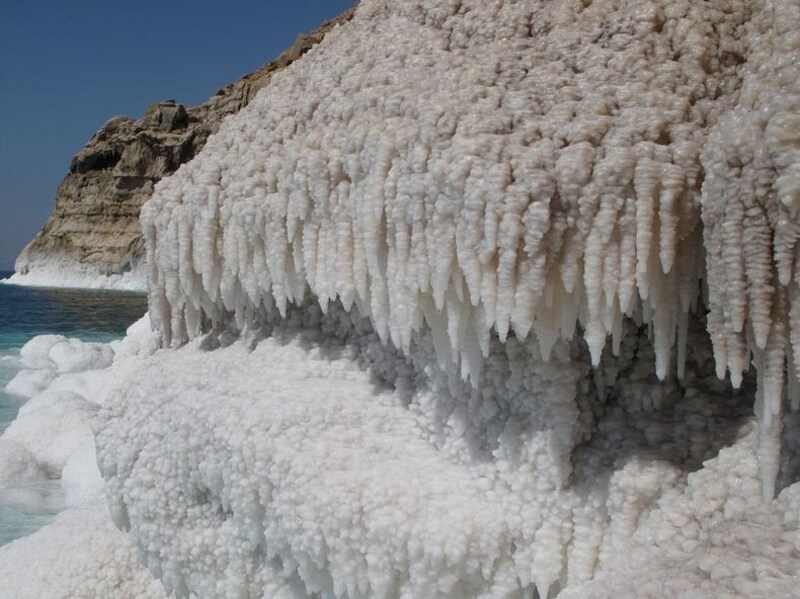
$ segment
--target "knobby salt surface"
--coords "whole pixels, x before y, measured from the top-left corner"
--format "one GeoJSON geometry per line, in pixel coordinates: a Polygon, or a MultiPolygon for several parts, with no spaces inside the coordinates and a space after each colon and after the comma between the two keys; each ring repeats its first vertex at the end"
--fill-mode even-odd
{"type": "Polygon", "coordinates": [[[774,495],[787,358],[793,362],[790,340],[800,344],[799,269],[794,269],[800,200],[800,62],[800,7],[796,2],[624,3],[413,2],[391,7],[364,1],[353,21],[329,35],[317,50],[275,79],[244,112],[230,118],[202,154],[160,185],[143,211],[152,317],[167,341],[182,344],[233,312],[240,327],[274,298],[280,310],[303,299],[307,286],[323,307],[334,298],[369,315],[378,334],[407,351],[413,333],[426,325],[437,340],[439,361],[459,362],[462,374],[477,383],[491,335],[535,336],[545,359],[558,338],[572,339],[579,324],[596,366],[608,339],[618,348],[626,316],[651,327],[658,378],[683,372],[688,315],[698,304],[702,281],[708,291],[709,323],[719,373],[739,386],[752,354],[759,378],[760,455],[765,499],[774,495]]]}
{"type": "Polygon", "coordinates": [[[20,357],[22,369],[6,387],[6,391],[27,398],[16,418],[0,437],[0,502],[34,513],[59,507],[63,510],[53,522],[31,535],[0,547],[0,597],[4,599],[96,597],[143,597],[160,599],[166,596],[162,586],[138,562],[134,543],[112,525],[97,463],[92,431],[100,407],[120,381],[141,366],[141,361],[159,346],[158,337],[149,331],[147,320],[143,319],[130,328],[126,340],[109,344],[89,343],[56,335],[36,336],[22,348],[20,357]]]}
{"type": "Polygon", "coordinates": [[[132,534],[144,564],[177,596],[520,597],[790,596],[800,581],[800,438],[797,405],[795,354],[800,335],[797,252],[800,193],[800,6],[795,2],[384,2],[364,0],[353,19],[276,77],[246,109],[228,119],[197,158],[160,183],[141,215],[147,249],[151,320],[169,349],[116,358],[109,372],[123,373],[96,419],[98,460],[114,522],[132,534]]]}
{"type": "Polygon", "coordinates": [[[464,382],[455,370],[438,367],[430,337],[412,338],[409,358],[382,343],[368,321],[331,303],[325,317],[314,303],[273,315],[237,342],[225,331],[178,350],[160,352],[120,389],[120,394],[104,413],[97,443],[115,523],[133,533],[148,568],[181,597],[192,591],[199,596],[484,597],[546,597],[562,591],[581,597],[665,597],[693,588],[698,596],[789,596],[799,577],[798,483],[787,487],[773,503],[761,499],[749,394],[736,400],[729,386],[716,381],[709,343],[691,331],[686,388],[657,381],[652,368],[652,352],[644,330],[627,329],[618,360],[606,356],[593,375],[587,350],[558,341],[546,363],[534,342],[491,341],[480,390],[464,382]]]}
{"type": "MultiPolygon", "coordinates": [[[[0,548],[0,597],[163,597],[164,589],[136,563],[136,554],[177,595],[299,597],[315,595],[362,596],[518,597],[561,592],[572,597],[664,597],[691,589],[699,596],[789,597],[798,580],[798,483],[787,486],[773,503],[761,501],[749,393],[733,396],[729,385],[716,379],[709,344],[698,322],[691,328],[685,387],[657,381],[645,329],[628,325],[618,359],[607,354],[596,370],[581,342],[557,342],[549,361],[544,363],[534,342],[492,340],[480,391],[462,380],[457,370],[439,368],[430,336],[413,338],[409,357],[381,342],[369,320],[332,303],[324,316],[316,304],[289,308],[285,319],[276,310],[241,339],[224,329],[178,350],[155,351],[158,342],[142,320],[121,343],[115,341],[111,366],[107,347],[50,336],[33,339],[22,353],[27,367],[11,387],[34,397],[6,442],[18,445],[34,467],[52,470],[50,449],[72,443],[60,475],[70,508],[38,533],[0,548]],[[53,435],[53,408],[72,405],[77,396],[93,398],[82,422],[64,422],[61,431],[76,430],[81,438],[53,435]],[[89,427],[95,428],[105,493],[97,469],[89,427]],[[117,524],[133,532],[136,546],[110,524],[109,509],[117,524]]],[[[788,455],[787,472],[798,472],[796,445],[788,455]]],[[[796,443],[800,421],[787,419],[796,443]]],[[[20,469],[2,482],[26,474],[20,469]]]]}

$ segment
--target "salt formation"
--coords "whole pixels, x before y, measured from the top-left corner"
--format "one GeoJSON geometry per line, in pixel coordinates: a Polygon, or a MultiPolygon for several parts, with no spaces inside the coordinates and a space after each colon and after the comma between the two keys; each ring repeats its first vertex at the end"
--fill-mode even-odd
{"type": "Polygon", "coordinates": [[[306,284],[322,304],[339,297],[347,309],[354,302],[371,317],[381,337],[407,349],[411,333],[427,322],[446,354],[451,348],[462,354],[465,374],[470,375],[478,347],[485,356],[492,327],[503,341],[511,328],[520,339],[534,329],[545,357],[558,337],[571,338],[579,320],[596,364],[609,333],[619,337],[623,315],[641,314],[653,327],[661,377],[669,371],[670,351],[696,297],[700,275],[700,153],[707,128],[726,106],[706,89],[706,80],[733,78],[734,68],[719,61],[716,47],[730,35],[724,13],[672,6],[670,15],[649,2],[618,10],[599,2],[582,11],[577,5],[464,4],[418,3],[392,9],[365,2],[354,22],[291,70],[248,111],[228,121],[203,156],[161,186],[142,216],[148,247],[154,322],[178,344],[202,331],[203,315],[214,321],[233,311],[242,323],[269,295],[282,306],[302,298],[306,284]],[[692,47],[677,57],[669,47],[692,47]],[[713,33],[714,16],[722,33],[713,33]]]}
{"type": "Polygon", "coordinates": [[[143,264],[123,274],[100,274],[88,268],[83,268],[73,260],[58,260],[51,257],[46,263],[42,261],[33,269],[23,274],[15,272],[6,279],[0,279],[0,285],[6,283],[31,287],[51,287],[85,289],[97,289],[142,292],[146,291],[146,278],[143,273],[143,264]]]}
{"type": "Polygon", "coordinates": [[[0,507],[11,506],[34,513],[59,512],[54,521],[33,534],[0,547],[0,597],[13,599],[92,597],[145,597],[159,599],[165,597],[163,587],[139,564],[132,541],[112,525],[96,460],[92,430],[99,408],[113,388],[140,366],[142,361],[158,347],[158,340],[143,320],[131,327],[125,340],[109,344],[89,343],[56,335],[44,335],[33,338],[22,348],[20,357],[23,368],[5,389],[27,398],[16,418],[0,437],[0,507]]]}
{"type": "Polygon", "coordinates": [[[130,540],[122,533],[114,528],[108,516],[107,506],[90,503],[79,508],[74,508],[60,514],[54,522],[32,535],[0,548],[0,597],[18,599],[119,598],[166,599],[163,588],[138,562],[130,540]]]}
{"type": "MultiPolygon", "coordinates": [[[[779,452],[797,444],[796,414],[782,414],[785,399],[798,406],[794,348],[800,350],[797,253],[800,68],[800,6],[792,0],[764,2],[457,2],[364,0],[350,23],[330,32],[317,48],[276,76],[245,110],[228,119],[197,158],[160,183],[141,215],[147,251],[151,319],[167,344],[191,346],[153,359],[105,411],[97,448],[117,524],[131,530],[150,569],[180,595],[256,595],[285,582],[274,594],[342,596],[546,596],[624,572],[618,557],[650,544],[654,579],[666,580],[674,560],[700,563],[696,549],[729,556],[749,511],[781,536],[778,554],[752,543],[747,549],[775,569],[753,574],[765,596],[794,587],[798,578],[797,519],[787,516],[797,499],[794,451],[779,452]],[[302,346],[276,344],[274,334],[316,328],[329,333],[302,346]],[[314,353],[338,336],[348,349],[334,368],[314,353]],[[749,429],[729,384],[756,403],[757,433],[749,429]],[[353,364],[360,361],[385,385],[373,391],[353,364]],[[721,478],[685,475],[713,457],[702,472],[717,471],[721,478]],[[205,355],[201,348],[229,344],[241,332],[247,339],[205,355]],[[717,368],[703,352],[706,326],[717,368]],[[721,522],[732,535],[712,535],[721,522]]],[[[750,575],[705,565],[678,582],[715,593],[755,593],[750,575]]]]}
{"type": "MultiPolygon", "coordinates": [[[[14,448],[18,456],[25,456],[35,470],[51,478],[59,477],[68,459],[81,444],[92,438],[90,422],[97,409],[97,396],[102,384],[88,382],[111,364],[114,352],[107,344],[88,343],[58,335],[42,335],[32,339],[19,351],[23,368],[6,387],[6,391],[29,399],[21,406],[15,419],[0,437],[4,448],[14,448]]],[[[21,457],[10,461],[7,453],[0,449],[0,461],[20,463],[21,457]]],[[[0,478],[2,486],[21,481],[15,478],[5,479],[0,478]]]]}
{"type": "Polygon", "coordinates": [[[759,447],[764,473],[764,496],[771,496],[777,470],[781,428],[780,421],[786,383],[791,404],[795,411],[800,404],[797,381],[800,374],[793,356],[800,350],[800,269],[796,263],[800,254],[800,128],[800,34],[796,31],[800,20],[800,6],[796,2],[760,10],[745,27],[748,34],[739,44],[735,58],[746,61],[736,104],[712,128],[701,159],[706,173],[702,202],[709,291],[709,331],[714,345],[720,377],[727,368],[736,387],[752,356],[759,378],[756,408],[761,427],[759,447]]]}
{"type": "Polygon", "coordinates": [[[596,367],[609,335],[618,349],[624,317],[642,320],[651,327],[659,379],[683,370],[688,314],[697,304],[704,274],[704,247],[708,247],[709,324],[721,376],[728,370],[736,387],[753,351],[761,382],[758,409],[762,423],[765,497],[773,495],[786,351],[792,322],[800,320],[793,283],[798,195],[799,10],[796,3],[642,3],[468,3],[416,2],[388,8],[380,2],[365,2],[352,22],[285,73],[244,112],[231,118],[211,141],[203,156],[161,184],[141,215],[148,253],[152,317],[167,341],[181,344],[233,313],[241,326],[274,297],[279,309],[302,300],[307,286],[323,307],[334,298],[369,315],[379,335],[407,351],[412,333],[429,326],[442,359],[460,360],[462,374],[476,381],[491,332],[524,338],[533,330],[546,360],[557,338],[570,339],[580,324],[596,367]]]}
{"type": "Polygon", "coordinates": [[[652,373],[652,351],[646,338],[627,327],[618,360],[602,360],[602,383],[592,376],[587,352],[557,341],[549,363],[541,360],[536,342],[491,341],[480,391],[438,367],[431,339],[412,338],[410,359],[382,344],[367,320],[330,303],[325,317],[314,304],[288,308],[285,320],[274,310],[261,329],[235,341],[227,330],[177,350],[158,352],[127,378],[102,414],[97,440],[98,458],[116,524],[132,532],[145,564],[176,596],[223,597],[549,597],[561,590],[575,597],[666,597],[691,588],[700,596],[782,597],[800,581],[800,524],[796,509],[800,485],[792,484],[771,504],[761,500],[748,395],[732,398],[729,386],[716,381],[709,344],[690,331],[686,389],[658,381],[652,373]]]}

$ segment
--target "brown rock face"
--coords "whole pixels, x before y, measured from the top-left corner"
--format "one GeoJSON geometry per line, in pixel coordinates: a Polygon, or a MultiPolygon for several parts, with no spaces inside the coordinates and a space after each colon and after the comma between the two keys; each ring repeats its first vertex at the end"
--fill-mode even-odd
{"type": "Polygon", "coordinates": [[[246,106],[259,90],[268,84],[274,74],[299,58],[323,39],[327,32],[352,18],[355,6],[333,20],[326,22],[310,34],[299,36],[295,44],[265,66],[220,89],[203,105],[188,108],[172,100],[151,104],[142,118],[135,120],[124,116],[114,117],[102,126],[72,159],[69,172],[59,186],[53,211],[42,229],[20,254],[15,265],[16,272],[22,274],[45,269],[68,269],[86,274],[103,275],[121,274],[136,269],[143,260],[144,253],[138,216],[142,205],[150,196],[156,183],[196,155],[224,118],[246,106]]]}

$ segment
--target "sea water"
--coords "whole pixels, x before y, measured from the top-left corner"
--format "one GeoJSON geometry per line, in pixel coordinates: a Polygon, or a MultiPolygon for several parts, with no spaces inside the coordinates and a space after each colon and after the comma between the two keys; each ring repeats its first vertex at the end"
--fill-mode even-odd
{"type": "MultiPolygon", "coordinates": [[[[128,327],[146,312],[146,297],[142,294],[90,290],[73,290],[50,288],[32,288],[0,283],[0,435],[13,420],[25,399],[6,393],[4,388],[20,369],[19,349],[34,336],[45,334],[59,334],[87,341],[109,341],[122,337],[128,327]]],[[[0,488],[0,545],[33,532],[48,522],[62,508],[59,481],[55,480],[22,490],[30,501],[19,501],[20,489],[0,488]]],[[[0,271],[0,280],[13,273],[0,271]]]]}

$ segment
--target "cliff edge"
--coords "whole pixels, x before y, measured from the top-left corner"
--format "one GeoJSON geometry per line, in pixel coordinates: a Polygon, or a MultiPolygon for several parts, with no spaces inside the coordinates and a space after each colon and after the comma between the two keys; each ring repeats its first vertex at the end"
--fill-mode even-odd
{"type": "Polygon", "coordinates": [[[15,282],[56,286],[145,288],[142,268],[144,255],[139,213],[144,202],[150,197],[157,182],[197,155],[225,117],[238,112],[250,102],[259,90],[269,83],[273,75],[296,60],[321,41],[330,30],[352,18],[355,6],[308,34],[300,35],[292,46],[263,67],[218,90],[209,100],[199,106],[187,107],[173,100],[155,102],[148,107],[143,117],[137,120],[124,116],[114,117],[104,124],[71,160],[68,173],[59,185],[52,213],[35,238],[22,250],[15,263],[15,282]]]}

